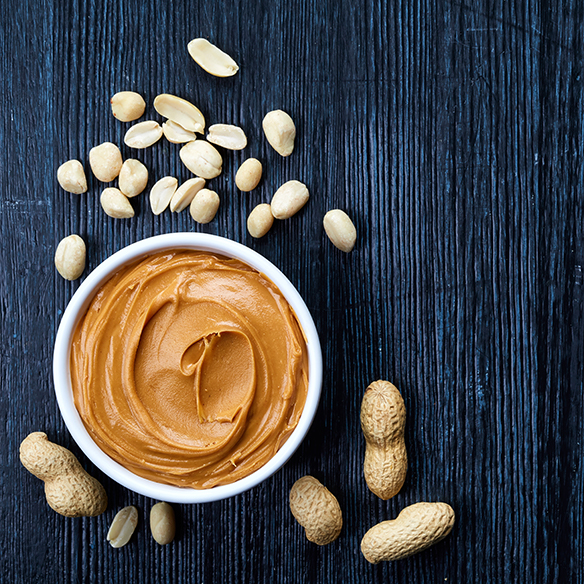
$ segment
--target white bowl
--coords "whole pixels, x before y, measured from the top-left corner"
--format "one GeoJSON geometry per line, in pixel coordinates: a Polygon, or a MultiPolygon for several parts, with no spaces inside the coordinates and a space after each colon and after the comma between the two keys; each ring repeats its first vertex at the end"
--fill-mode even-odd
{"type": "Polygon", "coordinates": [[[301,296],[283,273],[264,257],[242,244],[217,236],[198,233],[176,233],[152,237],[127,246],[107,259],[89,274],[73,296],[62,317],[55,341],[53,368],[55,391],[59,407],[66,425],[75,441],[88,458],[107,475],[120,484],[140,494],[164,501],[180,503],[202,503],[224,499],[241,493],[255,486],[272,475],[282,467],[296,450],[306,435],[315,415],[319,402],[322,380],[322,356],[318,335],[312,318],[301,296]],[[190,249],[216,253],[241,260],[265,275],[279,288],[293,309],[305,334],[309,360],[309,384],[306,402],[297,427],[277,453],[263,466],[248,476],[230,484],[206,489],[185,488],[158,483],[136,475],[113,460],[101,450],[89,435],[74,404],[70,374],[70,348],[72,337],[79,319],[83,316],[98,289],[123,266],[140,257],[170,249],[190,249]]]}

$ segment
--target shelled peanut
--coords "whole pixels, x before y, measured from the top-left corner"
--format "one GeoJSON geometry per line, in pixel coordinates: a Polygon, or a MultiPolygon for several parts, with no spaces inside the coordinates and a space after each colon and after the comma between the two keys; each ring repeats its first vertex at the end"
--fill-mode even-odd
{"type": "Polygon", "coordinates": [[[55,256],[55,265],[60,275],[67,280],[76,280],[81,276],[85,268],[86,256],[86,245],[82,238],[75,233],[61,240],[56,249],[55,256]]]}

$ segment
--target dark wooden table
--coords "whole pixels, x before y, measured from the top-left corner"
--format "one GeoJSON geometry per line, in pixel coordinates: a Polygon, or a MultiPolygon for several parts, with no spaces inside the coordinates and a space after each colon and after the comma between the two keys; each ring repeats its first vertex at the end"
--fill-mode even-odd
{"type": "Polygon", "coordinates": [[[583,234],[584,4],[578,0],[461,2],[410,0],[390,2],[206,1],[8,0],[0,5],[2,104],[0,190],[1,253],[0,300],[2,336],[0,411],[1,441],[0,582],[94,582],[417,582],[583,582],[584,545],[583,402],[583,234]],[[146,517],[153,502],[113,483],[83,456],[65,428],[54,397],[51,358],[59,318],[80,282],[67,283],[53,269],[54,250],[61,237],[78,232],[88,243],[88,273],[117,249],[151,234],[203,230],[247,244],[278,265],[305,297],[321,336],[325,368],[322,402],[309,436],[285,468],[263,484],[228,501],[198,505],[175,505],[180,529],[175,543],[161,548],[151,539],[146,517]],[[175,146],[163,140],[147,151],[131,151],[122,142],[127,126],[112,117],[108,100],[118,90],[134,90],[146,97],[148,118],[160,119],[151,105],[157,93],[174,93],[195,101],[209,121],[241,124],[251,143],[243,153],[226,153],[223,175],[211,183],[223,201],[217,218],[207,226],[196,225],[187,213],[153,216],[144,193],[131,220],[110,220],[99,207],[100,184],[91,176],[87,162],[90,148],[106,140],[121,144],[123,156],[143,159],[153,181],[167,174],[188,178],[175,146]],[[362,475],[364,443],[359,425],[359,408],[366,385],[377,378],[391,379],[401,390],[407,406],[407,445],[411,463],[403,490],[386,503],[368,491],[362,475]],[[98,518],[68,519],[55,514],[44,501],[41,483],[20,466],[17,446],[29,432],[38,430],[75,451],[86,468],[103,482],[111,499],[107,512],[98,518]],[[376,522],[395,517],[404,506],[420,501],[448,501],[456,511],[457,522],[449,538],[419,556],[385,565],[369,566],[359,551],[361,536],[376,522]],[[345,515],[342,536],[324,549],[308,542],[288,509],[288,492],[294,481],[310,472],[336,493],[345,515]],[[300,179],[310,187],[311,201],[297,217],[277,224],[264,240],[252,240],[244,227],[249,211],[288,179],[300,179]],[[187,54],[186,43],[199,35],[210,39],[240,62],[240,73],[227,80],[203,73],[187,54]],[[260,129],[263,115],[276,107],[290,112],[298,127],[297,147],[291,158],[281,159],[267,144],[260,129]],[[349,256],[333,248],[322,229],[323,213],[338,206],[353,216],[359,235],[356,248],[349,256]],[[104,538],[115,511],[129,503],[140,508],[140,525],[131,543],[117,551],[104,538]],[[55,179],[59,164],[78,157],[88,169],[89,192],[81,196],[64,193],[55,179]],[[265,163],[264,181],[255,193],[242,194],[234,186],[234,172],[243,159],[253,154],[265,163]]]}

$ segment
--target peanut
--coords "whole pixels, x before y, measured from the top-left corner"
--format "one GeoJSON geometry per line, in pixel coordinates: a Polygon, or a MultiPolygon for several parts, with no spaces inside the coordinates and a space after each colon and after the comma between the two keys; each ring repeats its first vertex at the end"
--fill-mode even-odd
{"type": "Polygon", "coordinates": [[[239,68],[236,62],[228,55],[205,39],[201,38],[197,38],[190,41],[187,48],[189,53],[196,63],[209,73],[215,76],[222,77],[227,77],[235,75],[239,68]]]}
{"type": "Polygon", "coordinates": [[[187,130],[177,123],[169,119],[168,121],[162,124],[163,133],[168,141],[176,144],[187,143],[196,140],[197,138],[196,134],[192,131],[187,130]]]}
{"type": "Polygon", "coordinates": [[[207,140],[211,143],[230,150],[241,150],[245,148],[247,144],[247,138],[243,130],[238,126],[223,124],[213,124],[208,130],[207,140]]]}
{"type": "Polygon", "coordinates": [[[127,159],[123,164],[119,176],[119,188],[124,195],[129,198],[139,195],[146,187],[148,180],[148,171],[145,165],[140,161],[133,159],[127,159]]]}
{"type": "Polygon", "coordinates": [[[309,192],[305,184],[295,180],[292,180],[282,184],[273,196],[271,203],[271,208],[273,216],[278,219],[288,219],[298,212],[307,202],[309,198],[309,192]]]}
{"type": "Polygon", "coordinates": [[[146,105],[142,96],[137,93],[129,91],[123,91],[115,94],[110,101],[113,115],[119,120],[123,122],[129,122],[139,119],[144,113],[146,105]]]}
{"type": "Polygon", "coordinates": [[[269,143],[278,153],[284,157],[290,156],[294,149],[294,143],[296,135],[296,129],[292,118],[285,112],[281,110],[275,110],[268,113],[264,118],[262,124],[265,135],[269,143]]]}
{"type": "Polygon", "coordinates": [[[162,127],[155,121],[151,120],[147,120],[134,125],[127,130],[124,139],[125,144],[131,148],[140,149],[148,148],[158,141],[162,137],[163,133],[162,127]]]}
{"type": "Polygon", "coordinates": [[[61,240],[57,247],[55,254],[55,265],[57,270],[62,277],[68,280],[75,280],[79,278],[84,271],[86,258],[86,247],[84,241],[80,236],[73,234],[61,240]]]}
{"type": "Polygon", "coordinates": [[[102,182],[111,182],[118,176],[122,166],[122,157],[119,149],[114,143],[105,142],[91,149],[89,153],[89,160],[91,168],[96,178],[102,182]]]}
{"type": "Polygon", "coordinates": [[[327,545],[339,537],[342,527],[342,513],[336,497],[314,477],[306,475],[295,482],[290,492],[290,506],[292,513],[300,525],[305,528],[307,539],[319,545],[327,545]]]}
{"type": "Polygon", "coordinates": [[[437,503],[419,502],[403,509],[396,519],[382,522],[371,528],[364,536],[361,543],[361,550],[365,558],[371,563],[375,564],[382,561],[392,561],[401,559],[423,551],[443,539],[451,532],[455,519],[454,510],[446,503],[437,503]]]}
{"type": "Polygon", "coordinates": [[[150,191],[150,202],[152,210],[155,215],[161,214],[168,206],[177,189],[178,182],[176,178],[168,176],[157,181],[150,191]]]}
{"type": "Polygon", "coordinates": [[[86,176],[82,164],[77,160],[73,159],[62,164],[58,169],[57,174],[57,178],[60,185],[65,191],[76,194],[81,194],[87,192],[87,185],[86,176]]]}
{"type": "Polygon", "coordinates": [[[405,480],[407,469],[407,454],[404,441],[405,417],[406,413],[403,399],[397,388],[392,384],[386,381],[379,380],[371,383],[365,392],[362,402],[360,418],[362,430],[366,441],[366,449],[364,465],[364,473],[367,484],[370,490],[382,499],[386,500],[396,495],[400,490],[405,480]]]}
{"type": "Polygon", "coordinates": [[[223,161],[219,152],[210,144],[202,140],[196,140],[188,143],[180,149],[180,158],[188,169],[197,176],[207,179],[215,178],[221,174],[223,161]]]}
{"type": "Polygon", "coordinates": [[[185,130],[191,132],[203,133],[205,126],[205,118],[199,109],[191,103],[177,96],[169,94],[159,94],[154,101],[154,107],[159,114],[177,124],[185,130]]]}
{"type": "Polygon", "coordinates": [[[110,187],[105,189],[102,193],[100,199],[101,206],[107,215],[113,218],[119,219],[126,218],[130,218],[134,216],[134,210],[128,198],[117,188],[110,187]]]}
{"type": "Polygon", "coordinates": [[[152,507],[150,514],[150,527],[154,540],[161,545],[165,545],[173,541],[176,529],[175,520],[175,515],[172,506],[165,502],[159,502],[152,507]]]}
{"type": "Polygon", "coordinates": [[[235,178],[235,184],[242,192],[249,192],[256,188],[260,181],[262,176],[263,167],[260,161],[254,158],[249,158],[242,163],[237,172],[235,178]]]}
{"type": "Polygon", "coordinates": [[[107,535],[107,540],[113,548],[119,548],[127,544],[130,540],[136,528],[138,521],[138,512],[135,506],[128,506],[121,509],[116,515],[113,520],[107,535]]]}
{"type": "Polygon", "coordinates": [[[35,432],[28,435],[20,445],[20,460],[26,469],[45,483],[45,493],[48,505],[58,513],[68,517],[95,516],[104,512],[107,506],[107,496],[102,485],[85,471],[75,456],[67,449],[49,441],[46,434],[42,432],[35,432]]]}
{"type": "Polygon", "coordinates": [[[338,208],[327,212],[324,217],[323,224],[325,231],[331,242],[340,250],[347,253],[353,250],[356,240],[356,230],[354,224],[346,213],[338,208]]]}
{"type": "Polygon", "coordinates": [[[266,235],[272,226],[274,219],[272,213],[270,204],[263,203],[256,206],[251,212],[247,220],[247,227],[251,236],[255,238],[260,238],[266,235]]]}
{"type": "Polygon", "coordinates": [[[190,205],[195,196],[200,190],[204,188],[206,181],[201,178],[193,178],[184,182],[175,192],[170,202],[170,206],[171,212],[180,212],[190,205]]]}
{"type": "Polygon", "coordinates": [[[202,189],[194,197],[190,205],[190,214],[195,221],[201,224],[206,224],[213,220],[218,210],[220,203],[220,198],[216,192],[208,189],[202,189]]]}

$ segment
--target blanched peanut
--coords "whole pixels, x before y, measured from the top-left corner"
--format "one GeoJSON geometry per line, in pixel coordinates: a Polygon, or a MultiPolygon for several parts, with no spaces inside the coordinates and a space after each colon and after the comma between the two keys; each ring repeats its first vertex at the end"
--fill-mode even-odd
{"type": "Polygon", "coordinates": [[[194,178],[186,181],[176,190],[170,202],[170,208],[172,212],[180,212],[190,205],[197,193],[205,186],[206,182],[203,178],[194,178]]]}
{"type": "Polygon", "coordinates": [[[148,180],[148,171],[144,164],[137,160],[133,159],[127,159],[123,164],[119,176],[119,188],[124,195],[130,198],[142,193],[146,187],[148,180]]]}
{"type": "Polygon", "coordinates": [[[150,527],[154,540],[161,545],[165,545],[173,541],[176,531],[174,510],[173,510],[172,506],[165,502],[159,502],[152,507],[150,514],[150,527]]]}
{"type": "Polygon", "coordinates": [[[262,176],[263,167],[260,161],[254,158],[250,158],[242,163],[236,174],[235,179],[236,186],[243,192],[248,192],[256,188],[260,181],[262,176]]]}
{"type": "Polygon", "coordinates": [[[115,94],[110,101],[113,115],[119,120],[123,122],[128,122],[133,121],[141,117],[145,110],[146,105],[142,96],[137,93],[129,91],[123,91],[115,94]]]}
{"type": "Polygon", "coordinates": [[[105,142],[91,149],[89,153],[89,160],[91,168],[96,178],[102,182],[111,182],[119,175],[122,165],[122,157],[119,148],[114,144],[109,142],[105,142]]]}
{"type": "Polygon", "coordinates": [[[161,214],[168,206],[177,189],[178,182],[176,178],[168,176],[157,181],[150,191],[150,202],[152,210],[155,215],[161,214]]]}
{"type": "Polygon", "coordinates": [[[201,224],[206,224],[213,220],[218,210],[220,203],[220,199],[217,193],[208,189],[201,189],[195,196],[190,205],[190,214],[195,221],[201,224]]]}
{"type": "Polygon", "coordinates": [[[307,202],[309,198],[309,192],[305,184],[295,180],[284,183],[273,196],[271,203],[271,208],[273,216],[278,219],[287,219],[291,217],[301,209],[307,202]]]}
{"type": "Polygon", "coordinates": [[[76,194],[81,194],[87,192],[87,185],[85,173],[82,164],[77,160],[73,159],[62,164],[58,169],[57,174],[57,178],[60,185],[65,191],[76,194]]]}
{"type": "Polygon", "coordinates": [[[197,38],[192,40],[188,45],[188,51],[192,58],[206,71],[214,76],[223,77],[233,76],[237,72],[239,68],[235,61],[228,55],[205,39],[201,38],[197,38]]]}
{"type": "Polygon", "coordinates": [[[198,108],[191,103],[177,96],[169,94],[159,94],[154,101],[154,107],[159,114],[181,126],[184,129],[190,132],[194,132],[203,133],[205,126],[205,118],[198,108]]]}
{"type": "Polygon", "coordinates": [[[158,122],[151,120],[147,120],[134,125],[126,133],[124,139],[125,144],[132,148],[141,149],[148,148],[158,141],[163,136],[163,131],[158,122]]]}
{"type": "Polygon", "coordinates": [[[215,124],[209,127],[207,138],[208,142],[212,143],[224,148],[232,150],[241,150],[245,148],[247,144],[247,138],[243,130],[238,126],[223,124],[215,124]]]}
{"type": "Polygon", "coordinates": [[[57,270],[62,277],[68,280],[76,280],[81,276],[85,268],[86,256],[86,247],[84,241],[80,236],[73,234],[61,240],[57,247],[55,254],[55,265],[57,270]]]}
{"type": "Polygon", "coordinates": [[[138,521],[138,510],[133,506],[127,506],[120,510],[116,515],[113,520],[107,535],[107,540],[113,548],[117,548],[122,547],[129,542],[136,528],[138,521]]]}
{"type": "Polygon", "coordinates": [[[168,141],[175,144],[186,143],[196,140],[197,138],[196,134],[192,131],[187,130],[177,123],[171,120],[169,120],[162,124],[163,133],[168,141]]]}
{"type": "Polygon", "coordinates": [[[251,212],[247,220],[247,227],[251,236],[255,238],[260,238],[266,235],[272,226],[274,219],[272,213],[270,204],[263,203],[255,207],[251,212]]]}
{"type": "Polygon", "coordinates": [[[197,176],[207,179],[218,177],[222,170],[222,158],[219,152],[210,144],[202,140],[199,140],[187,143],[180,151],[180,157],[187,168],[197,176]]]}
{"type": "Polygon", "coordinates": [[[105,189],[102,193],[100,199],[101,206],[107,215],[113,218],[130,218],[134,216],[134,210],[128,198],[117,188],[110,187],[105,189]]]}
{"type": "Polygon", "coordinates": [[[347,214],[343,210],[335,209],[327,212],[324,217],[323,224],[326,234],[334,245],[342,251],[348,253],[354,248],[357,236],[355,226],[347,214]]]}
{"type": "Polygon", "coordinates": [[[292,118],[285,112],[281,110],[275,110],[270,112],[265,116],[262,124],[264,132],[269,143],[280,155],[287,157],[293,152],[296,133],[296,129],[292,118]]]}

